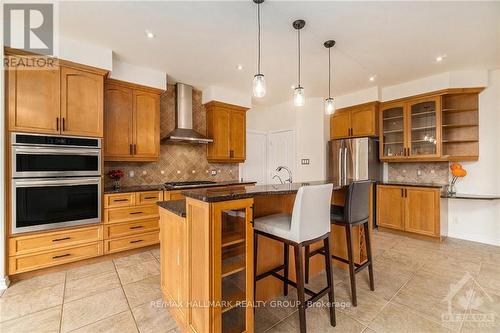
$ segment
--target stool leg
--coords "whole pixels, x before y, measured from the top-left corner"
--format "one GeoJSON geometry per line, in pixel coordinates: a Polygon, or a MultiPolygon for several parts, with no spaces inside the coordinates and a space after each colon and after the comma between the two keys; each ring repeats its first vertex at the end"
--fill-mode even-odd
{"type": "Polygon", "coordinates": [[[306,309],[305,298],[305,294],[303,264],[302,245],[298,244],[294,245],[295,259],[296,274],[297,292],[299,304],[299,309],[300,333],[306,333],[306,318],[305,313],[306,309]]]}
{"type": "Polygon", "coordinates": [[[366,245],[367,259],[369,263],[368,267],[369,273],[370,290],[374,291],[374,280],[373,271],[372,252],[371,243],[369,227],[369,223],[367,221],[364,225],[365,243],[366,245]]]}
{"type": "Polygon", "coordinates": [[[357,306],[356,283],[355,278],[354,263],[353,256],[352,233],[352,226],[349,224],[345,226],[346,230],[346,236],[348,255],[349,267],[350,283],[351,287],[352,303],[353,306],[357,306]]]}
{"type": "Polygon", "coordinates": [[[307,245],[305,247],[305,283],[308,284],[309,282],[309,273],[310,255],[310,247],[311,246],[307,245]]]}
{"type": "Polygon", "coordinates": [[[283,291],[285,297],[286,296],[288,295],[288,283],[285,281],[288,280],[289,272],[289,245],[285,243],[284,244],[284,279],[285,277],[284,286],[283,285],[284,289],[283,291]]]}
{"type": "Polygon", "coordinates": [[[254,245],[253,254],[253,258],[254,278],[254,282],[253,280],[254,286],[254,302],[256,299],[256,293],[257,279],[256,281],[257,273],[257,267],[258,247],[258,235],[254,230],[254,234],[253,237],[254,237],[253,241],[254,245]]]}
{"type": "Polygon", "coordinates": [[[327,283],[329,290],[328,294],[329,298],[330,308],[329,307],[330,314],[330,318],[331,326],[336,327],[335,307],[334,292],[334,287],[332,271],[330,251],[330,235],[323,240],[325,252],[325,264],[327,283]]]}

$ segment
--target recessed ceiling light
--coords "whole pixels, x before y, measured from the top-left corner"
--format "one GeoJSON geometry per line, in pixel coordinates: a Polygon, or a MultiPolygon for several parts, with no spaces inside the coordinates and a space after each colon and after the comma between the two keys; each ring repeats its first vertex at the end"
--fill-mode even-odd
{"type": "Polygon", "coordinates": [[[243,69],[243,65],[239,64],[238,63],[237,68],[238,70],[242,70],[243,69]]]}
{"type": "Polygon", "coordinates": [[[145,32],[147,37],[152,39],[153,38],[156,36],[150,31],[146,30],[145,32]]]}
{"type": "Polygon", "coordinates": [[[373,82],[374,80],[375,82],[376,76],[370,76],[369,79],[369,81],[373,82]]]}
{"type": "Polygon", "coordinates": [[[438,62],[438,63],[443,61],[444,59],[445,57],[446,59],[446,55],[444,55],[436,57],[436,62],[438,62]]]}

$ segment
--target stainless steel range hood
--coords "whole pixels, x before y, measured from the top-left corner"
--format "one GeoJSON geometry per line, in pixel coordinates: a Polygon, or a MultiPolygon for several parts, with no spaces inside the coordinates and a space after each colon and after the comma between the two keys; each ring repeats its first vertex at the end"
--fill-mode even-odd
{"type": "Polygon", "coordinates": [[[206,144],[214,141],[193,130],[193,120],[192,97],[192,87],[188,85],[180,83],[177,83],[175,87],[176,91],[176,100],[175,129],[162,139],[161,143],[189,143],[196,144],[194,143],[206,144]]]}

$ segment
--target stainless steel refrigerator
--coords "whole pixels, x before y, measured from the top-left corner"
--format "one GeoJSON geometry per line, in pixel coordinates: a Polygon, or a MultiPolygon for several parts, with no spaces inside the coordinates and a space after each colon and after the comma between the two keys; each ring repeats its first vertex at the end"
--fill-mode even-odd
{"type": "Polygon", "coordinates": [[[348,185],[352,182],[358,180],[370,180],[377,181],[382,180],[382,167],[380,162],[378,153],[379,143],[375,138],[363,137],[361,138],[331,140],[329,143],[329,177],[335,186],[343,186],[348,185]]]}

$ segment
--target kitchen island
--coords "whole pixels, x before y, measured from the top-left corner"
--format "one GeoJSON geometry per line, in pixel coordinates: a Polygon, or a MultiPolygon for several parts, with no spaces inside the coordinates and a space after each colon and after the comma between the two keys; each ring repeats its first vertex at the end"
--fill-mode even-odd
{"type": "MultiPolygon", "coordinates": [[[[272,185],[244,186],[235,188],[226,188],[191,190],[181,192],[187,199],[180,201],[160,202],[161,277],[163,295],[180,326],[187,332],[252,332],[254,311],[251,305],[255,301],[270,300],[283,294],[283,283],[272,276],[259,280],[254,298],[254,272],[253,219],[272,214],[292,212],[296,193],[301,186],[324,184],[328,181],[315,182],[272,185]]],[[[263,238],[259,240],[257,274],[283,265],[284,255],[283,244],[270,239],[263,238]]],[[[332,225],[332,252],[338,256],[347,258],[344,228],[332,225]]],[[[362,231],[356,228],[353,235],[355,261],[360,263],[366,260],[362,231]]],[[[320,255],[310,259],[310,276],[314,276],[324,269],[324,260],[320,255]]],[[[332,196],[332,204],[344,205],[345,188],[335,187],[332,196]]],[[[293,259],[290,263],[289,274],[290,279],[295,280],[293,259]]],[[[318,243],[311,246],[311,251],[321,245],[318,243]]],[[[289,255],[293,257],[293,251],[289,251],[289,255]]]]}

